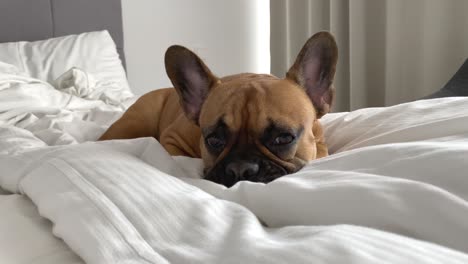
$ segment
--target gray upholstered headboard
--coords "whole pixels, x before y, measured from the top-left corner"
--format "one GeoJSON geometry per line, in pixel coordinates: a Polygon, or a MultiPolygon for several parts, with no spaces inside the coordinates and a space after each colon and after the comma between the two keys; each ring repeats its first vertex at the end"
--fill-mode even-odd
{"type": "Polygon", "coordinates": [[[116,45],[122,61],[125,67],[124,45],[123,38],[121,0],[0,0],[0,42],[32,41],[39,40],[66,35],[106,29],[109,31],[116,45]]]}

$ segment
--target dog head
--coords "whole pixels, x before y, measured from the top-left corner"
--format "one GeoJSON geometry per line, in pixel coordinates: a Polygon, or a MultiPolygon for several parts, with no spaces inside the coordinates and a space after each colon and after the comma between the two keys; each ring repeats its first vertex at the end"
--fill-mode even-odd
{"type": "Polygon", "coordinates": [[[335,73],[338,53],[336,43],[332,35],[326,32],[319,32],[310,38],[305,44],[283,80],[271,75],[246,73],[219,78],[215,76],[197,55],[182,46],[172,46],[166,51],[165,64],[167,73],[179,96],[180,103],[187,117],[201,128],[200,146],[205,168],[205,178],[229,187],[242,180],[258,182],[269,182],[283,175],[295,172],[304,166],[307,162],[317,157],[317,135],[313,132],[321,131],[318,119],[329,112],[334,94],[332,83],[335,73]]]}

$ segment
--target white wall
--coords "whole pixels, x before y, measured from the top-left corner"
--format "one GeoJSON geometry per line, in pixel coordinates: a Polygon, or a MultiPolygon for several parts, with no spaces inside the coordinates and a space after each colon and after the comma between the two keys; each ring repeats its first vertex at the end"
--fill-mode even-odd
{"type": "Polygon", "coordinates": [[[269,32],[269,0],[170,0],[122,0],[125,49],[128,77],[132,90],[139,95],[155,89],[172,86],[166,75],[164,64],[164,53],[169,46],[175,44],[183,45],[197,53],[217,76],[221,76],[243,72],[270,73],[269,32]]]}

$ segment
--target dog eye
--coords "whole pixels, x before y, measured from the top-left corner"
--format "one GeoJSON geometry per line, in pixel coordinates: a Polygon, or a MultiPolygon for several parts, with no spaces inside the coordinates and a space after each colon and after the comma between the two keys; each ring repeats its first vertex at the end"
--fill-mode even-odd
{"type": "Polygon", "coordinates": [[[286,145],[292,143],[295,139],[295,138],[292,134],[286,133],[282,133],[274,139],[273,144],[276,145],[286,145]]]}
{"type": "Polygon", "coordinates": [[[215,150],[219,150],[223,149],[225,145],[225,141],[222,139],[214,135],[210,136],[208,136],[205,140],[207,145],[213,149],[215,150]]]}

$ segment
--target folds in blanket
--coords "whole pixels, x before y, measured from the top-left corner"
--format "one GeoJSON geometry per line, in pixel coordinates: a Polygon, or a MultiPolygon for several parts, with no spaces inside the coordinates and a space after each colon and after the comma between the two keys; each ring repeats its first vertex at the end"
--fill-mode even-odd
{"type": "Polygon", "coordinates": [[[321,225],[348,224],[370,227],[418,239],[435,243],[462,251],[467,253],[468,217],[468,178],[466,174],[468,136],[455,141],[441,142],[420,142],[380,145],[343,152],[312,162],[298,173],[283,177],[266,185],[255,183],[244,182],[230,189],[216,190],[202,182],[190,181],[190,183],[222,199],[236,202],[246,207],[271,227],[279,227],[297,225],[321,225]],[[447,174],[447,167],[452,170],[447,174]]]}
{"type": "Polygon", "coordinates": [[[200,161],[170,157],[158,142],[152,138],[101,142],[49,147],[37,140],[38,131],[28,132],[18,127],[2,127],[0,146],[0,186],[13,192],[25,192],[38,207],[42,215],[54,222],[54,233],[61,238],[81,257],[90,263],[146,262],[169,263],[318,263],[375,263],[383,259],[391,263],[467,263],[468,179],[466,175],[468,144],[466,99],[454,98],[430,100],[387,108],[362,110],[347,114],[332,114],[324,117],[324,123],[328,130],[328,140],[337,154],[312,162],[298,173],[286,176],[269,184],[242,182],[229,189],[205,180],[182,178],[188,176],[196,178],[201,166],[200,161]],[[262,226],[256,218],[265,222],[269,227],[262,226]]]}
{"type": "Polygon", "coordinates": [[[34,114],[40,117],[44,115],[59,114],[65,111],[83,111],[97,108],[107,111],[122,111],[128,107],[128,102],[134,95],[127,89],[120,86],[116,83],[97,80],[89,73],[77,68],[73,68],[64,73],[55,83],[56,87],[46,82],[27,76],[23,73],[14,71],[0,64],[0,123],[5,123],[15,125],[21,115],[28,114],[34,114]]]}
{"type": "Polygon", "coordinates": [[[468,150],[467,142],[447,143],[426,142],[376,146],[341,153],[312,163],[299,173],[284,177],[267,185],[247,182],[240,183],[233,188],[227,189],[204,180],[188,179],[180,180],[168,174],[183,176],[184,171],[153,138],[80,144],[41,154],[39,149],[34,155],[19,155],[15,158],[23,161],[23,173],[15,178],[7,177],[8,181],[17,183],[38,207],[42,215],[54,223],[55,232],[81,257],[89,263],[117,263],[124,260],[131,262],[170,263],[312,263],[317,262],[346,263],[352,260],[361,263],[372,263],[384,259],[392,263],[468,262],[467,255],[445,247],[466,251],[467,226],[462,220],[468,217],[466,181],[461,172],[441,179],[437,170],[438,166],[461,166],[460,154],[468,150]],[[377,230],[381,229],[417,238],[418,240],[377,230]],[[265,228],[258,222],[257,216],[266,222],[271,228],[265,228]],[[344,225],[338,223],[345,223],[366,226],[371,228],[344,225]],[[389,161],[388,156],[400,157],[389,161]]]}
{"type": "Polygon", "coordinates": [[[79,68],[74,67],[64,73],[54,81],[54,86],[59,90],[72,95],[90,100],[100,100],[111,105],[119,105],[129,98],[133,97],[133,95],[128,89],[124,89],[118,82],[105,82],[98,80],[91,74],[79,68]]]}
{"type": "Polygon", "coordinates": [[[329,150],[331,154],[359,148],[381,144],[386,144],[407,142],[430,141],[450,141],[452,137],[467,137],[468,133],[468,98],[464,97],[455,97],[453,98],[447,98],[423,100],[387,107],[361,109],[347,113],[334,113],[325,115],[321,120],[323,126],[325,130],[326,140],[329,150]]]}

